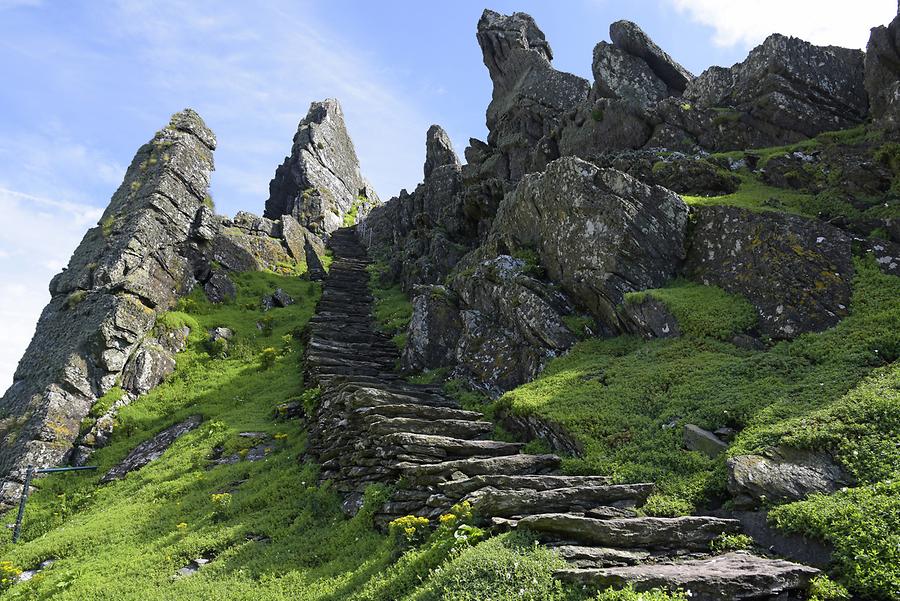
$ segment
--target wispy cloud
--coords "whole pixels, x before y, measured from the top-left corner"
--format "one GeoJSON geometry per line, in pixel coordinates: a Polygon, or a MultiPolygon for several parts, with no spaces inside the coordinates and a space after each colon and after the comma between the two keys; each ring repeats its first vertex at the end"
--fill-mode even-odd
{"type": "Polygon", "coordinates": [[[773,32],[795,36],[819,45],[834,45],[853,48],[864,48],[867,42],[870,28],[876,25],[888,23],[896,14],[898,4],[893,0],[868,0],[852,3],[841,0],[758,0],[751,2],[724,2],[720,0],[666,0],[680,11],[686,13],[696,22],[712,27],[715,32],[713,41],[716,45],[725,47],[736,46],[753,47],[773,32]]]}
{"type": "Polygon", "coordinates": [[[74,202],[53,200],[19,192],[0,186],[0,212],[4,220],[4,227],[0,229],[0,330],[3,343],[0,347],[0,395],[11,382],[15,368],[33,334],[35,325],[43,307],[49,301],[48,282],[67,263],[69,257],[83,236],[86,229],[96,223],[103,211],[99,208],[74,202]]]}
{"type": "Polygon", "coordinates": [[[213,181],[217,198],[226,197],[225,206],[244,205],[239,208],[260,210],[276,165],[290,149],[292,134],[311,101],[336,96],[341,102],[365,173],[382,196],[395,195],[401,187],[413,187],[420,178],[426,120],[360,44],[310,17],[309,2],[273,2],[251,7],[202,1],[165,0],[149,4],[132,0],[121,0],[106,17],[115,22],[120,35],[140,40],[137,60],[145,77],[161,96],[183,97],[191,89],[192,102],[218,133],[220,144],[216,154],[217,172],[213,181]],[[255,206],[246,206],[246,195],[256,193],[255,206]]]}

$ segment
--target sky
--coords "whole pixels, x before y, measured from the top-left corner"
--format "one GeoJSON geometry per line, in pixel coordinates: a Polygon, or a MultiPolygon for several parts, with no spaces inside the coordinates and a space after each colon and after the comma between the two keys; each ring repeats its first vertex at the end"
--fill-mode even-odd
{"type": "Polygon", "coordinates": [[[504,13],[523,11],[533,15],[553,48],[555,67],[591,79],[591,52],[597,41],[608,40],[608,24],[619,19],[632,19],[677,60],[697,75],[711,65],[730,66],[773,31],[818,43],[864,48],[871,27],[889,22],[898,10],[895,0],[759,0],[519,0],[428,2],[417,0],[271,0],[251,3],[237,0],[0,0],[0,393],[7,388],[49,294],[47,284],[63,268],[87,229],[97,222],[137,148],[151,138],[173,113],[187,107],[196,109],[219,138],[211,192],[220,213],[231,215],[242,209],[261,214],[274,169],[290,151],[293,134],[312,101],[330,97],[339,98],[365,174],[384,200],[421,181],[425,131],[434,122],[447,129],[461,157],[470,137],[485,139],[484,113],[491,97],[491,84],[475,39],[476,24],[484,7],[504,13]]]}

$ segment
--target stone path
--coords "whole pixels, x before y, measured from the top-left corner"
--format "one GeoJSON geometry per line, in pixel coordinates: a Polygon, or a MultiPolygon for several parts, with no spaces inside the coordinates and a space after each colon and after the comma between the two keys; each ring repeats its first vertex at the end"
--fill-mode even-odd
{"type": "Polygon", "coordinates": [[[330,480],[345,497],[344,509],[351,514],[361,506],[364,488],[378,482],[394,485],[396,491],[375,516],[380,525],[408,514],[435,518],[463,499],[471,502],[477,514],[500,528],[528,527],[570,563],[572,568],[558,572],[559,578],[602,586],[632,584],[639,590],[660,586],[690,588],[693,600],[772,599],[800,599],[816,569],[741,552],[711,557],[710,542],[721,534],[740,532],[738,520],[701,516],[665,518],[639,516],[636,510],[653,491],[653,484],[612,484],[603,476],[558,476],[560,460],[556,455],[529,455],[521,453],[521,444],[492,440],[493,425],[479,413],[464,410],[436,386],[406,383],[397,372],[398,352],[390,338],[377,330],[372,317],[373,298],[369,291],[368,256],[356,238],[355,227],[336,230],[328,243],[335,256],[315,315],[310,321],[307,351],[307,380],[322,387],[320,403],[310,422],[310,453],[322,466],[321,479],[330,480]]]}

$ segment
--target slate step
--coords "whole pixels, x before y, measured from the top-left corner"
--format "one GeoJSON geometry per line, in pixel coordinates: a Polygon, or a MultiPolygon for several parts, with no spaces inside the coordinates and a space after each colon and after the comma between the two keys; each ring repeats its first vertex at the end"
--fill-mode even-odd
{"type": "Polygon", "coordinates": [[[422,485],[435,484],[451,480],[463,479],[467,477],[490,474],[511,475],[537,474],[550,472],[558,468],[561,462],[560,458],[555,455],[527,455],[522,454],[518,455],[488,458],[473,458],[420,465],[412,464],[405,465],[401,463],[397,466],[405,477],[416,484],[422,485]]]}
{"type": "Polygon", "coordinates": [[[710,543],[722,533],[735,534],[740,532],[740,524],[738,520],[700,516],[690,516],[671,518],[650,517],[607,519],[592,518],[563,513],[550,513],[527,516],[518,521],[517,528],[526,528],[540,534],[560,539],[577,541],[585,544],[619,548],[668,549],[708,552],[710,543]]]}
{"type": "Polygon", "coordinates": [[[547,514],[555,512],[583,512],[601,505],[614,505],[624,507],[631,507],[642,505],[655,488],[653,484],[632,484],[628,485],[604,485],[596,486],[586,485],[546,490],[520,489],[512,489],[502,490],[491,487],[482,488],[468,495],[465,499],[471,502],[482,516],[510,517],[533,514],[547,514]]]}
{"type": "Polygon", "coordinates": [[[461,439],[474,439],[493,432],[494,427],[493,423],[484,421],[459,420],[455,419],[434,419],[430,420],[404,417],[392,417],[372,416],[364,418],[368,432],[380,436],[397,433],[404,433],[448,436],[461,439]]]}
{"type": "Polygon", "coordinates": [[[540,475],[531,474],[523,475],[486,474],[474,476],[469,478],[440,483],[436,486],[447,495],[462,497],[475,491],[489,486],[496,489],[528,489],[539,491],[561,488],[583,486],[597,486],[609,484],[610,478],[602,476],[574,476],[540,475]]]}
{"type": "Polygon", "coordinates": [[[640,593],[654,588],[679,589],[690,591],[690,601],[741,601],[782,599],[792,595],[805,596],[811,579],[819,573],[817,569],[783,560],[763,558],[744,552],[735,552],[710,558],[607,568],[583,569],[567,569],[556,572],[557,577],[571,582],[600,588],[632,586],[640,593]]]}
{"type": "Polygon", "coordinates": [[[524,444],[520,443],[511,443],[489,440],[466,440],[446,436],[406,433],[388,434],[384,439],[385,444],[395,445],[413,454],[434,455],[450,457],[491,457],[513,455],[519,453],[524,444]]]}
{"type": "Polygon", "coordinates": [[[637,564],[648,560],[652,556],[649,551],[638,549],[633,550],[604,547],[597,547],[577,545],[560,545],[553,547],[559,554],[564,559],[574,568],[587,568],[618,567],[637,564]]]}
{"type": "Polygon", "coordinates": [[[388,404],[376,406],[361,407],[353,411],[359,415],[376,415],[386,417],[402,417],[441,420],[445,419],[477,421],[484,416],[480,413],[447,407],[433,406],[410,403],[388,404]]]}

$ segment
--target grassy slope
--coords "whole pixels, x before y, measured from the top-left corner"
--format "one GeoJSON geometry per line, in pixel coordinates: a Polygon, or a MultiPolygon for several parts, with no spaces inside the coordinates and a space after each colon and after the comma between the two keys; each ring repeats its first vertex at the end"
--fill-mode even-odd
{"type": "MultiPolygon", "coordinates": [[[[317,485],[317,466],[300,461],[306,440],[300,424],[273,422],[274,406],[303,394],[301,343],[290,335],[309,320],[319,293],[319,284],[265,272],[237,276],[239,295],[235,303],[215,306],[196,293],[159,321],[170,327],[192,325],[190,347],[178,356],[176,374],[122,411],[112,444],[96,453],[93,462],[102,468],[96,473],[59,475],[43,479],[28,505],[22,543],[11,546],[9,530],[0,531],[0,597],[5,599],[76,601],[271,600],[445,601],[526,599],[548,601],[581,601],[587,593],[565,590],[550,576],[561,560],[523,535],[504,535],[473,545],[458,540],[444,528],[410,549],[371,527],[370,511],[382,492],[371,488],[368,507],[350,521],[341,515],[338,496],[326,485],[317,485]],[[201,427],[181,438],[158,460],[116,483],[98,485],[99,477],[144,439],[194,413],[205,416],[201,427]],[[241,431],[267,432],[277,439],[277,449],[263,461],[211,467],[208,459],[219,446],[228,454],[248,448],[241,431]],[[236,333],[226,358],[211,357],[204,331],[215,326],[228,326],[236,333]],[[15,568],[31,569],[47,558],[57,562],[27,583],[6,590],[1,578],[15,568]],[[259,308],[260,298],[280,286],[299,302],[264,314],[259,308]],[[194,575],[175,579],[177,570],[201,555],[216,558],[194,575]],[[261,357],[265,348],[275,348],[279,356],[273,367],[262,368],[261,357]],[[211,495],[230,493],[230,505],[218,505],[211,495]],[[270,315],[271,332],[256,325],[270,315]]],[[[639,596],[627,592],[602,594],[599,599],[631,601],[639,596]]],[[[401,307],[393,298],[383,316],[388,323],[401,307]]],[[[670,599],[660,594],[640,597],[649,601],[670,599]]]]}
{"type": "Polygon", "coordinates": [[[606,473],[624,481],[650,480],[660,483],[662,495],[652,499],[648,509],[663,514],[683,513],[724,495],[724,458],[713,460],[682,448],[680,424],[695,423],[707,428],[727,426],[742,430],[728,454],[748,453],[779,442],[832,450],[860,481],[875,488],[838,497],[818,499],[778,512],[781,525],[829,537],[841,549],[839,573],[858,590],[884,594],[887,586],[900,587],[900,567],[896,561],[898,516],[871,519],[868,531],[849,526],[847,513],[864,499],[873,506],[897,487],[887,483],[900,476],[900,405],[897,392],[900,367],[893,363],[900,354],[900,278],[884,275],[870,263],[858,262],[850,316],[830,330],[777,344],[766,352],[748,351],[709,336],[717,331],[730,332],[744,323],[743,300],[735,299],[729,311],[720,291],[701,292],[703,287],[678,283],[654,294],[690,325],[682,338],[647,342],[630,337],[580,342],[567,356],[554,360],[537,380],[506,394],[498,403],[518,413],[534,413],[562,424],[585,443],[585,457],[566,459],[566,469],[573,473],[606,473]],[[875,571],[890,585],[879,584],[865,574],[875,571]],[[855,556],[865,547],[873,561],[855,556]],[[846,538],[841,531],[853,528],[854,539],[846,538]],[[811,518],[810,514],[827,513],[830,517],[811,518]]]}

